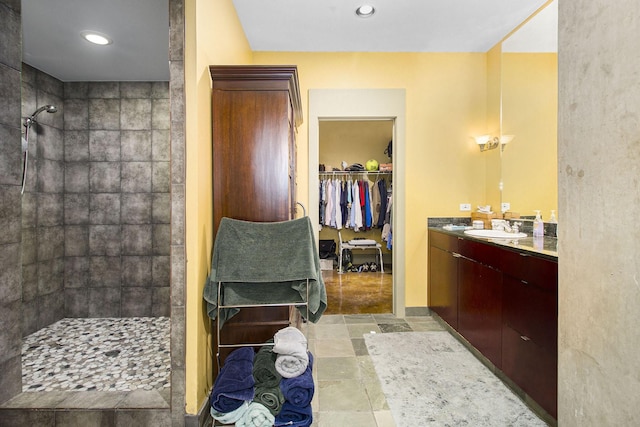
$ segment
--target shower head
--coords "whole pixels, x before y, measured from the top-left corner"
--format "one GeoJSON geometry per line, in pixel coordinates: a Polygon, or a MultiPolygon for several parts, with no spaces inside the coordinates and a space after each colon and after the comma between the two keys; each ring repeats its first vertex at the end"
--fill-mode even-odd
{"type": "Polygon", "coordinates": [[[45,111],[48,113],[53,113],[57,112],[57,107],[53,105],[46,105],[39,108],[30,116],[25,119],[25,125],[26,127],[30,127],[35,121],[36,123],[36,118],[41,112],[45,111]]]}

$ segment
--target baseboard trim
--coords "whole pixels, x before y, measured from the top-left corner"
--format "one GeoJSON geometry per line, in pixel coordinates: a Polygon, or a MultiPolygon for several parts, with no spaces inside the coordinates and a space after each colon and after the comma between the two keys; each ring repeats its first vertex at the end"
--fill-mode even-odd
{"type": "Polygon", "coordinates": [[[417,306],[419,307],[406,307],[405,310],[405,317],[430,316],[431,314],[430,310],[427,306],[423,307],[417,306]]]}
{"type": "Polygon", "coordinates": [[[209,400],[208,398],[204,400],[197,414],[186,414],[184,420],[184,427],[209,427],[213,425],[213,420],[210,415],[209,404],[209,400]]]}

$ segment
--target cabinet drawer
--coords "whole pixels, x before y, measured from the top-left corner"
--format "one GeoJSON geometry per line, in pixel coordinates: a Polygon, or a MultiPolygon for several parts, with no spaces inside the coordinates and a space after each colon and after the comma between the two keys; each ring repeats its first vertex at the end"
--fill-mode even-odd
{"type": "Polygon", "coordinates": [[[552,416],[557,419],[557,358],[555,353],[550,353],[530,340],[523,339],[519,333],[508,326],[504,326],[502,337],[502,371],[552,416]]]}
{"type": "Polygon", "coordinates": [[[538,257],[528,254],[507,250],[503,250],[500,259],[500,269],[506,274],[532,285],[538,286],[553,291],[557,291],[558,273],[557,262],[538,257]]]}
{"type": "Polygon", "coordinates": [[[500,268],[500,255],[503,251],[501,248],[481,242],[464,239],[458,242],[458,253],[463,256],[488,266],[498,269],[500,268]]]}
{"type": "Polygon", "coordinates": [[[530,339],[542,347],[554,353],[557,351],[557,292],[548,290],[527,284],[507,275],[503,275],[503,322],[520,334],[530,339]]]}
{"type": "Polygon", "coordinates": [[[456,252],[458,249],[458,237],[443,233],[435,231],[430,230],[428,234],[429,238],[429,244],[449,252],[456,252]]]}

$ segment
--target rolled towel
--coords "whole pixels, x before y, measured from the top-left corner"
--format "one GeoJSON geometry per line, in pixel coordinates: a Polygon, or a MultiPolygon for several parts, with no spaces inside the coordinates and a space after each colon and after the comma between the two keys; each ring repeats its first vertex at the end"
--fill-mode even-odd
{"type": "Polygon", "coordinates": [[[249,347],[242,347],[230,353],[216,378],[210,400],[211,407],[217,412],[222,413],[230,413],[241,407],[244,402],[252,400],[254,393],[254,379],[252,373],[253,368],[254,352],[253,348],[249,347]]]}
{"type": "Polygon", "coordinates": [[[249,406],[250,401],[244,401],[240,407],[233,411],[228,413],[224,413],[216,411],[212,406],[210,412],[212,417],[223,424],[233,424],[241,418],[247,410],[249,406]]]}
{"type": "Polygon", "coordinates": [[[257,402],[251,402],[247,410],[243,415],[236,423],[236,427],[272,427],[275,421],[275,417],[271,413],[265,406],[257,402]]]}
{"type": "Polygon", "coordinates": [[[272,346],[263,346],[255,356],[253,370],[253,375],[256,383],[264,387],[278,387],[282,378],[282,377],[275,367],[275,362],[277,354],[272,352],[272,346]]]}
{"type": "Polygon", "coordinates": [[[255,386],[254,401],[262,404],[270,411],[273,416],[277,415],[280,411],[285,400],[283,393],[279,385],[277,385],[274,387],[264,387],[258,384],[255,386]]]}
{"type": "Polygon", "coordinates": [[[311,404],[304,407],[299,407],[287,402],[286,400],[281,411],[275,418],[274,426],[277,427],[283,426],[302,427],[309,427],[313,420],[311,404]]]}
{"type": "Polygon", "coordinates": [[[298,407],[305,407],[311,404],[315,389],[312,375],[313,361],[313,356],[309,351],[309,363],[304,373],[297,377],[291,378],[285,378],[281,381],[280,386],[285,400],[298,407]]]}
{"type": "Polygon", "coordinates": [[[278,354],[275,363],[276,370],[285,378],[290,378],[299,376],[306,370],[308,363],[307,341],[303,333],[296,328],[290,326],[277,331],[274,337],[274,341],[273,352],[278,354]]]}

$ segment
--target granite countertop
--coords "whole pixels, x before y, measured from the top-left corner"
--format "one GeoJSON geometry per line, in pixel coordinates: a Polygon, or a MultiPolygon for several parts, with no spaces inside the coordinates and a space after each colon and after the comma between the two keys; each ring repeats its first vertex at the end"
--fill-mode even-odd
{"type": "Polygon", "coordinates": [[[526,233],[529,237],[517,239],[492,239],[477,237],[465,234],[463,230],[447,230],[441,227],[427,227],[431,230],[436,230],[444,233],[482,242],[495,246],[506,247],[523,252],[533,253],[543,257],[557,261],[558,254],[557,251],[558,239],[553,237],[533,238],[531,233],[526,233]]]}

